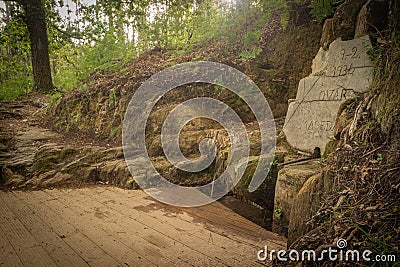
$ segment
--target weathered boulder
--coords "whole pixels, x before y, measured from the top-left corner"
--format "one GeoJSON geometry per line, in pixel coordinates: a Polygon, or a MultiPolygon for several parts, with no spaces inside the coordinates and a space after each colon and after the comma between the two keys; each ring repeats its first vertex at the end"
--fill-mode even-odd
{"type": "Polygon", "coordinates": [[[111,184],[116,185],[123,188],[133,189],[137,189],[138,187],[134,179],[130,173],[128,168],[124,160],[118,159],[116,160],[112,160],[101,163],[97,167],[98,171],[98,175],[97,180],[107,184],[111,184]]]}
{"type": "Polygon", "coordinates": [[[56,173],[54,172],[56,171],[50,171],[49,173],[52,177],[48,179],[39,179],[40,182],[41,180],[41,186],[44,187],[52,187],[60,185],[67,185],[73,183],[74,178],[72,175],[64,173],[59,173],[61,172],[56,173]]]}
{"type": "MultiPolygon", "coordinates": [[[[199,145],[200,141],[206,138],[206,132],[202,130],[194,131],[187,131],[181,131],[179,138],[179,147],[182,152],[186,157],[191,158],[200,156],[199,149],[199,145]]],[[[152,135],[146,138],[146,146],[148,154],[152,157],[156,157],[164,155],[163,147],[161,141],[161,137],[160,133],[155,135],[152,135]]]]}
{"type": "Polygon", "coordinates": [[[4,157],[1,157],[0,165],[3,165],[14,171],[23,171],[34,163],[34,159],[36,151],[43,143],[49,142],[54,139],[59,138],[59,135],[47,129],[36,127],[31,127],[24,131],[18,131],[13,138],[14,147],[13,151],[8,151],[4,157]]]}
{"type": "Polygon", "coordinates": [[[293,202],[304,183],[312,176],[322,171],[318,161],[311,161],[313,162],[302,163],[291,165],[286,165],[279,171],[276,183],[274,203],[274,212],[272,230],[277,233],[287,236],[288,232],[288,226],[291,219],[291,211],[293,204],[293,202]]]}
{"type": "Polygon", "coordinates": [[[287,244],[288,248],[292,244],[300,237],[312,229],[311,225],[307,223],[317,212],[321,205],[322,200],[324,195],[329,193],[332,186],[332,182],[333,180],[329,173],[324,171],[313,176],[308,179],[304,184],[293,201],[290,216],[290,220],[288,230],[288,237],[287,244]]]}
{"type": "Polygon", "coordinates": [[[372,64],[367,54],[368,49],[372,48],[368,36],[360,38],[348,41],[336,40],[331,44],[328,51],[325,51],[321,48],[314,60],[312,74],[308,77],[302,79],[299,83],[296,99],[290,103],[287,114],[284,127],[284,131],[290,144],[297,149],[312,152],[316,146],[323,152],[327,143],[334,134],[334,127],[337,114],[341,103],[358,95],[368,90],[372,79],[372,64]]]}
{"type": "Polygon", "coordinates": [[[78,153],[77,149],[71,147],[59,145],[55,143],[48,143],[39,147],[34,155],[33,164],[30,168],[30,172],[31,172],[35,175],[42,173],[54,168],[59,164],[63,164],[66,163],[75,157],[78,153]]]}

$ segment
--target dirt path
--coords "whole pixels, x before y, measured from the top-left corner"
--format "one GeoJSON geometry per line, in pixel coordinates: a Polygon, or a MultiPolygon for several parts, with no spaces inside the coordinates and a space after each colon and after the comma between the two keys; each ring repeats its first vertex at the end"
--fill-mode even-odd
{"type": "Polygon", "coordinates": [[[91,188],[32,191],[22,191],[0,192],[0,265],[9,266],[216,266],[258,266],[263,264],[257,260],[257,253],[265,244],[270,249],[283,249],[286,242],[280,237],[249,221],[217,202],[201,208],[177,208],[161,204],[148,197],[144,192],[137,190],[128,190],[103,186],[91,188]]]}
{"type": "Polygon", "coordinates": [[[39,126],[40,119],[37,115],[40,108],[44,107],[45,103],[45,99],[37,96],[30,99],[26,97],[16,101],[0,104],[0,116],[1,120],[0,127],[0,164],[14,170],[22,170],[32,165],[37,148],[41,145],[48,142],[59,142],[61,138],[59,135],[49,130],[39,126]]]}

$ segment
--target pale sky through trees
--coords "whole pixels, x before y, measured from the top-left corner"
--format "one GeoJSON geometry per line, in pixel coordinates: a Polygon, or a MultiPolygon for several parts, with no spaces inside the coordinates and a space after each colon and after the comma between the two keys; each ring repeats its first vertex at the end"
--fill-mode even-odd
{"type": "MultiPolygon", "coordinates": [[[[71,19],[73,20],[77,17],[75,16],[76,8],[76,4],[71,0],[64,0],[64,7],[60,8],[60,13],[63,18],[67,18],[68,16],[68,5],[69,7],[69,8],[72,13],[70,13],[71,19]]],[[[96,0],[78,0],[78,3],[83,3],[88,5],[92,5],[96,4],[96,0]]]]}
{"type": "MultiPolygon", "coordinates": [[[[68,7],[66,6],[69,6],[69,8],[72,13],[70,13],[70,15],[73,21],[75,18],[76,4],[71,0],[64,0],[64,7],[60,8],[59,9],[61,15],[64,19],[68,17],[68,7]]],[[[96,0],[78,0],[79,3],[82,3],[90,5],[96,4],[96,0]]],[[[4,1],[0,1],[0,8],[1,8],[5,9],[5,5],[4,1]]],[[[3,15],[2,13],[1,16],[3,15]]]]}

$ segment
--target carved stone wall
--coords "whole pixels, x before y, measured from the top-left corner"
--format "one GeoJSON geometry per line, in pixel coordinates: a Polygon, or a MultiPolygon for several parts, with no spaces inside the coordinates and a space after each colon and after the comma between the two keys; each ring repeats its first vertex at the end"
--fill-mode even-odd
{"type": "Polygon", "coordinates": [[[287,137],[288,142],[295,148],[300,150],[312,152],[316,146],[323,152],[327,143],[333,135],[333,130],[335,121],[340,104],[346,100],[354,97],[367,91],[371,83],[372,77],[372,63],[369,58],[367,52],[371,47],[371,43],[368,36],[359,38],[348,41],[342,41],[340,38],[331,43],[327,52],[322,47],[314,59],[312,69],[312,74],[299,82],[296,99],[290,101],[283,131],[287,137]]]}

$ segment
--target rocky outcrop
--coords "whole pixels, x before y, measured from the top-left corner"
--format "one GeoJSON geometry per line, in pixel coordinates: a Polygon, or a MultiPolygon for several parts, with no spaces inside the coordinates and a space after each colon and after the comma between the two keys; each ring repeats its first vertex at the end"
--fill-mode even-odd
{"type": "Polygon", "coordinates": [[[291,220],[291,209],[292,209],[294,200],[305,182],[312,176],[320,172],[321,168],[318,160],[309,162],[284,166],[278,173],[275,190],[274,206],[274,210],[272,230],[277,233],[286,236],[288,235],[288,227],[291,220]]]}
{"type": "Polygon", "coordinates": [[[317,212],[319,209],[323,200],[323,196],[329,193],[332,187],[333,180],[329,173],[325,172],[321,172],[309,178],[304,184],[296,196],[293,200],[293,204],[291,210],[291,215],[288,230],[288,248],[293,243],[300,237],[312,229],[312,226],[308,222],[317,212]]]}
{"type": "Polygon", "coordinates": [[[276,118],[285,116],[288,106],[287,99],[294,98],[299,80],[310,73],[312,60],[319,48],[319,42],[322,30],[322,26],[313,20],[310,14],[309,1],[300,1],[302,2],[288,1],[289,11],[289,20],[285,29],[279,34],[274,33],[280,31],[280,21],[271,20],[271,25],[266,25],[265,30],[267,32],[262,34],[262,41],[265,45],[262,52],[255,59],[250,62],[249,67],[246,73],[253,79],[260,88],[266,97],[273,113],[276,118]]]}
{"type": "MultiPolygon", "coordinates": [[[[38,110],[38,106],[32,106],[32,101],[19,100],[19,104],[11,103],[2,103],[1,108],[7,116],[3,117],[0,126],[0,168],[0,187],[9,188],[46,188],[66,186],[77,186],[90,183],[96,183],[113,184],[125,188],[133,188],[137,187],[126,165],[121,147],[110,148],[87,144],[79,144],[75,138],[73,145],[70,138],[38,125],[38,119],[35,115],[38,110]],[[8,116],[12,107],[14,116],[8,116]]],[[[41,96],[29,96],[34,100],[41,96]]]]}
{"type": "MultiPolygon", "coordinates": [[[[309,73],[310,63],[313,55],[318,49],[318,42],[321,32],[321,25],[311,21],[308,4],[293,4],[288,27],[284,31],[281,23],[281,19],[276,15],[271,18],[271,25],[266,27],[266,31],[264,37],[269,40],[265,43],[270,49],[265,49],[253,62],[240,64],[236,59],[237,51],[232,47],[234,58],[222,57],[218,50],[213,47],[209,50],[196,47],[196,51],[192,51],[182,56],[174,56],[159,49],[146,52],[118,70],[94,73],[80,84],[80,90],[75,90],[64,95],[45,112],[45,118],[48,122],[48,126],[58,131],[88,136],[102,144],[106,143],[112,146],[119,146],[122,133],[121,129],[125,111],[128,103],[138,87],[153,74],[169,66],[183,62],[205,58],[210,60],[227,63],[247,73],[257,84],[270,101],[271,108],[276,116],[283,116],[286,111],[287,104],[286,100],[289,94],[293,94],[295,85],[302,76],[300,73],[309,73]],[[287,53],[288,49],[294,53],[287,53]]],[[[224,167],[229,153],[226,148],[221,150],[214,165],[205,171],[203,178],[195,177],[191,174],[178,170],[166,161],[161,144],[160,131],[163,122],[166,116],[176,104],[197,96],[209,96],[223,101],[235,110],[244,122],[248,123],[254,120],[252,113],[244,103],[234,95],[225,90],[217,89],[212,86],[195,85],[173,90],[161,98],[151,113],[146,128],[146,147],[157,169],[172,182],[184,185],[192,185],[209,181],[213,179],[215,170],[219,173],[224,167]]],[[[204,138],[205,129],[219,129],[217,125],[213,125],[203,122],[194,122],[183,129],[180,135],[180,147],[184,155],[191,159],[198,156],[198,145],[200,140],[204,138]]],[[[247,187],[243,186],[237,193],[250,198],[254,195],[257,203],[261,203],[265,193],[261,192],[249,196],[247,187]]],[[[256,155],[260,147],[259,142],[250,140],[251,156],[256,155]]],[[[274,193],[269,193],[268,198],[268,208],[272,210],[274,193]]],[[[250,139],[259,139],[259,132],[250,130],[249,135],[250,139]]],[[[275,180],[271,180],[268,186],[268,190],[273,192],[276,175],[275,180]]],[[[249,178],[253,167],[251,165],[248,172],[249,178]]]]}
{"type": "Polygon", "coordinates": [[[356,25],[354,37],[356,38],[361,37],[374,32],[383,30],[387,24],[388,20],[388,11],[389,5],[388,1],[382,0],[368,0],[366,4],[362,7],[358,15],[356,25]]]}
{"type": "Polygon", "coordinates": [[[121,147],[107,149],[89,146],[85,147],[74,147],[52,143],[48,143],[37,148],[37,150],[31,155],[32,161],[21,161],[17,158],[12,158],[12,161],[1,162],[2,166],[2,175],[1,183],[4,187],[11,188],[44,188],[66,186],[73,186],[90,183],[100,183],[117,185],[123,188],[136,189],[137,185],[129,172],[124,159],[121,147]]]}
{"type": "MultiPolygon", "coordinates": [[[[378,29],[379,24],[376,20],[373,24],[372,14],[378,10],[371,7],[374,6],[384,10],[386,3],[379,1],[356,0],[358,1],[346,1],[338,7],[332,19],[325,20],[321,41],[321,47],[313,62],[311,75],[301,80],[298,89],[296,99],[290,101],[284,129],[288,142],[295,148],[310,152],[316,147],[321,148],[325,158],[337,148],[343,141],[339,141],[349,130],[357,101],[354,97],[360,97],[368,91],[372,85],[372,63],[368,54],[372,48],[369,36],[372,25],[377,25],[374,30],[378,29]]],[[[325,171],[312,173],[312,169],[308,169],[310,175],[304,179],[302,174],[296,173],[291,181],[302,182],[291,184],[287,182],[288,178],[281,170],[278,177],[275,200],[275,211],[279,211],[274,215],[274,230],[278,232],[287,230],[289,246],[313,227],[309,222],[319,209],[324,195],[329,194],[333,181],[332,173],[325,171]],[[282,206],[287,210],[286,215],[282,206]]],[[[384,20],[385,14],[379,16],[384,20]]]]}
{"type": "MultiPolygon", "coordinates": [[[[252,193],[249,192],[249,185],[259,161],[260,148],[261,144],[260,132],[256,124],[249,124],[247,127],[247,134],[249,138],[250,146],[250,151],[249,162],[242,162],[240,166],[236,166],[235,169],[246,167],[246,169],[243,176],[232,190],[232,193],[242,200],[246,201],[266,210],[268,214],[268,218],[272,217],[273,201],[273,194],[275,186],[277,173],[276,164],[272,167],[268,176],[261,186],[256,191],[252,193]]],[[[207,132],[207,137],[212,139],[215,143],[218,149],[215,164],[215,177],[219,177],[225,170],[231,156],[231,142],[226,130],[213,130],[207,132]]],[[[284,161],[282,155],[278,155],[276,159],[280,162],[284,161]]]]}
{"type": "Polygon", "coordinates": [[[354,38],[357,18],[360,11],[363,6],[368,0],[346,0],[343,4],[339,6],[335,12],[334,16],[330,19],[326,19],[324,23],[320,44],[326,50],[332,42],[338,38],[342,38],[342,40],[349,40],[354,38]]]}

